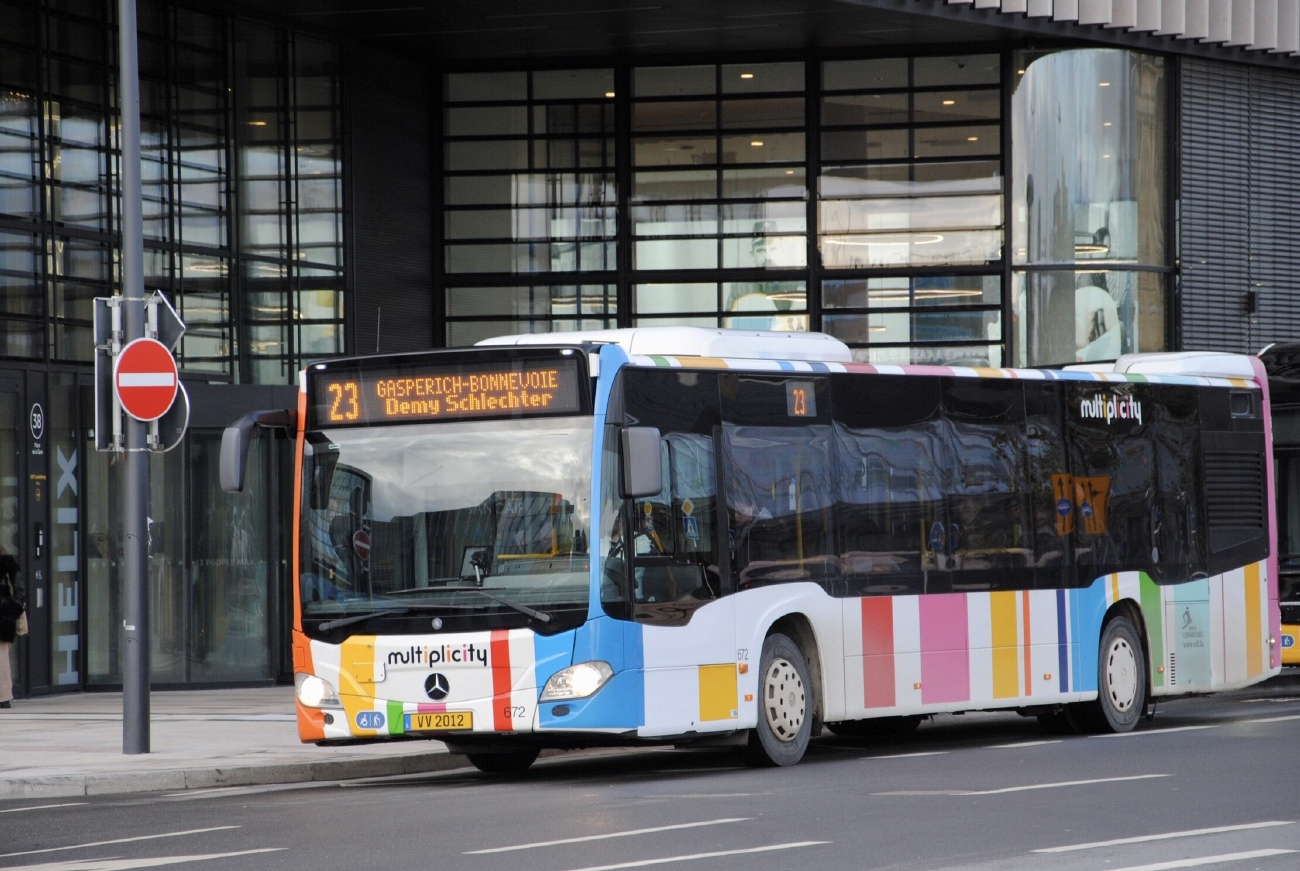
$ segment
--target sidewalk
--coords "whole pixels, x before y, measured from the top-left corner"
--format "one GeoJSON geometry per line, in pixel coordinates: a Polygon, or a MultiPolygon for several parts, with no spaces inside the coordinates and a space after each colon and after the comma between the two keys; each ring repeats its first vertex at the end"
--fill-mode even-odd
{"type": "Polygon", "coordinates": [[[0,709],[0,799],[57,797],[332,780],[433,771],[468,766],[464,756],[450,754],[440,741],[408,741],[344,747],[320,747],[298,741],[292,687],[156,692],[150,694],[149,754],[123,754],[122,693],[76,693],[15,700],[11,709],[0,709]]]}

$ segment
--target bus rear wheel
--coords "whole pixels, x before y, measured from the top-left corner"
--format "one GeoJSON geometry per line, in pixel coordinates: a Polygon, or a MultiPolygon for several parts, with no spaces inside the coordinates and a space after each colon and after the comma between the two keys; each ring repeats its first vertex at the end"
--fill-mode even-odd
{"type": "Polygon", "coordinates": [[[788,766],[797,763],[805,753],[810,740],[815,710],[813,688],[808,665],[798,646],[784,634],[772,634],[765,639],[760,660],[758,722],[749,737],[749,755],[752,762],[762,765],[788,766]]]}
{"type": "Polygon", "coordinates": [[[1134,728],[1145,710],[1148,690],[1148,675],[1145,656],[1138,631],[1128,617],[1116,616],[1103,629],[1099,649],[1098,672],[1098,697],[1096,701],[1072,705],[1066,710],[1071,722],[1079,732],[1129,732],[1134,728]]]}
{"type": "Polygon", "coordinates": [[[474,767],[483,772],[493,774],[515,774],[525,772],[538,757],[540,750],[535,747],[499,752],[471,752],[466,754],[467,758],[474,767]]]}

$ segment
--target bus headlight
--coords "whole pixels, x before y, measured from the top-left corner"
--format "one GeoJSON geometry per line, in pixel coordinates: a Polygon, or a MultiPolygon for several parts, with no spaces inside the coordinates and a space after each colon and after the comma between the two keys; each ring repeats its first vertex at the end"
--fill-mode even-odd
{"type": "Polygon", "coordinates": [[[571,666],[556,673],[547,681],[540,697],[540,702],[546,702],[587,698],[597,692],[613,675],[613,669],[608,663],[601,661],[590,661],[571,666]]]}
{"type": "Polygon", "coordinates": [[[315,708],[342,708],[341,702],[335,689],[330,683],[316,676],[304,673],[296,673],[295,678],[296,695],[299,702],[306,707],[315,708]]]}

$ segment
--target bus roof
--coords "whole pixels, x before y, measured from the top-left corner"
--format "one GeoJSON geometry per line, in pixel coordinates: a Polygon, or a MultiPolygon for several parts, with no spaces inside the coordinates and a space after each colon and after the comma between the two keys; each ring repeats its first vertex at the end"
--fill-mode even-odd
{"type": "Polygon", "coordinates": [[[695,327],[645,327],[638,328],[526,334],[495,337],[480,341],[476,345],[559,345],[614,344],[623,348],[629,356],[660,356],[834,362],[852,362],[852,353],[844,343],[824,333],[718,329],[695,327]]]}

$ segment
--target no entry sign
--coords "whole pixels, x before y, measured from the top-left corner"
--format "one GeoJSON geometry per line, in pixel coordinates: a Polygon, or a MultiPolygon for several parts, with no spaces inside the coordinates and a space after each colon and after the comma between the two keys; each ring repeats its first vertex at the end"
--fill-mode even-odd
{"type": "Polygon", "coordinates": [[[176,362],[168,348],[156,339],[140,338],[129,342],[120,352],[114,366],[114,382],[116,393],[123,409],[133,418],[145,422],[157,420],[169,410],[176,396],[179,382],[176,362]]]}

